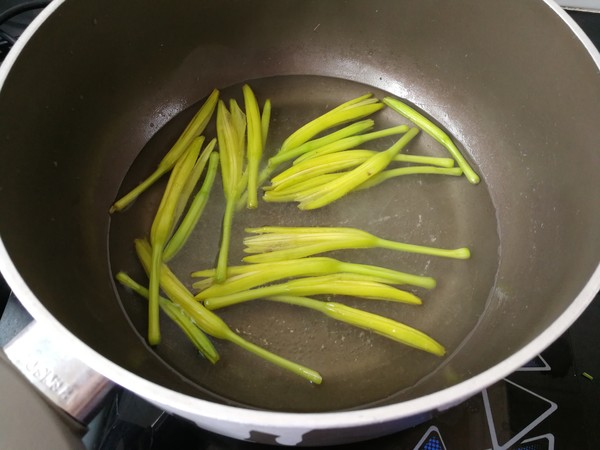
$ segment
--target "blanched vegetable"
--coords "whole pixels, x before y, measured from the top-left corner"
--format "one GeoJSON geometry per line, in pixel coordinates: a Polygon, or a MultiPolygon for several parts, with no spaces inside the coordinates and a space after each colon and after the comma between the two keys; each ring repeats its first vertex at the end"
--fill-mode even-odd
{"type": "Polygon", "coordinates": [[[334,302],[325,302],[304,297],[292,296],[282,296],[266,297],[267,300],[275,301],[299,306],[316,310],[336,320],[344,322],[357,327],[373,331],[381,335],[393,340],[404,344],[433,354],[439,356],[443,356],[446,352],[444,347],[433,339],[425,334],[413,328],[388,318],[341,304],[334,302]]]}
{"type": "Polygon", "coordinates": [[[261,131],[263,151],[266,146],[270,126],[271,112],[272,107],[270,99],[267,99],[264,104],[261,116],[261,131]]]}
{"type": "Polygon", "coordinates": [[[221,243],[218,259],[216,278],[218,282],[225,280],[231,235],[231,230],[236,204],[246,186],[244,174],[244,135],[243,114],[236,102],[232,102],[232,114],[228,111],[224,103],[220,100],[217,111],[217,133],[221,159],[221,170],[223,186],[226,200],[226,207],[223,219],[221,243]]]}
{"type": "Polygon", "coordinates": [[[372,94],[366,94],[342,104],[328,112],[311,121],[297,130],[284,141],[279,151],[281,153],[285,153],[303,144],[318,134],[326,130],[351,121],[366,117],[383,108],[384,105],[377,99],[372,97],[372,94]]]}
{"type": "Polygon", "coordinates": [[[373,151],[356,149],[324,155],[310,159],[298,164],[294,165],[272,178],[271,185],[265,190],[272,190],[277,191],[296,186],[297,184],[311,179],[317,176],[330,173],[338,173],[341,175],[345,170],[354,168],[365,162],[371,157],[378,153],[373,151]]]}
{"type": "Polygon", "coordinates": [[[358,190],[366,189],[377,185],[389,179],[405,175],[422,174],[430,174],[450,176],[461,176],[463,173],[459,167],[455,168],[447,168],[427,166],[413,166],[411,167],[407,167],[385,170],[377,174],[356,188],[358,190]]]}
{"type": "Polygon", "coordinates": [[[248,174],[247,197],[247,208],[257,208],[257,198],[259,167],[263,151],[263,145],[262,131],[263,125],[268,126],[268,121],[265,125],[261,123],[261,117],[258,104],[255,96],[251,88],[247,84],[243,86],[243,92],[246,112],[247,124],[247,166],[248,174]]]}
{"type": "Polygon", "coordinates": [[[148,340],[151,345],[157,345],[160,341],[160,333],[158,316],[159,306],[158,298],[159,294],[158,271],[163,258],[163,250],[172,234],[178,218],[178,213],[181,209],[180,204],[185,201],[181,197],[189,178],[192,173],[204,138],[198,137],[192,142],[173,169],[150,231],[150,240],[152,247],[152,263],[149,275],[149,308],[148,331],[148,340]]]}
{"type": "MultiPolygon", "coordinates": [[[[219,355],[214,346],[206,334],[199,329],[191,318],[178,305],[167,299],[159,296],[159,304],[164,313],[178,325],[196,347],[201,354],[212,363],[215,364],[219,359],[219,355]]],[[[115,277],[122,285],[132,290],[141,296],[147,299],[149,298],[149,291],[145,288],[136,282],[123,272],[118,272],[115,277]]]]}
{"type": "Polygon", "coordinates": [[[208,277],[208,283],[202,281],[194,283],[193,287],[197,289],[203,288],[195,298],[202,299],[225,295],[253,288],[262,285],[266,285],[285,278],[326,275],[337,273],[355,274],[369,276],[395,284],[407,284],[428,289],[434,288],[436,283],[433,278],[409,274],[371,265],[343,262],[329,257],[313,257],[266,263],[229,267],[228,278],[224,283],[219,284],[213,283],[214,270],[192,272],[192,277],[208,277]]]}
{"type": "Polygon", "coordinates": [[[385,107],[378,99],[372,98],[372,94],[365,94],[342,104],[302,126],[288,137],[283,143],[276,155],[270,158],[267,167],[261,172],[260,177],[261,182],[266,181],[273,171],[280,163],[294,158],[300,154],[326,144],[334,142],[342,138],[360,133],[372,127],[372,121],[366,121],[355,123],[343,129],[317,139],[306,147],[303,146],[320,133],[345,123],[354,121],[368,116],[385,107]]]}
{"type": "Polygon", "coordinates": [[[401,125],[395,127],[364,134],[341,139],[333,143],[313,150],[302,155],[295,159],[294,164],[297,164],[303,161],[320,156],[356,148],[365,143],[373,140],[405,133],[409,130],[409,127],[405,125],[401,125]]]}
{"type": "Polygon", "coordinates": [[[267,167],[261,176],[264,182],[272,172],[282,163],[311,151],[333,144],[347,137],[358,135],[370,129],[374,126],[374,121],[370,119],[366,119],[361,121],[353,123],[339,130],[330,133],[316,139],[311,140],[295,148],[284,153],[280,152],[269,159],[267,167]]]}
{"type": "Polygon", "coordinates": [[[293,295],[298,296],[330,294],[353,296],[369,299],[393,301],[415,305],[422,304],[421,300],[413,294],[388,285],[389,280],[381,278],[362,275],[341,273],[337,274],[294,279],[283,283],[251,289],[222,296],[206,298],[203,302],[207,308],[214,309],[256,299],[278,295],[293,295]]]}
{"type": "Polygon", "coordinates": [[[110,209],[111,213],[122,210],[132,202],[142,193],[163,175],[173,168],[180,157],[186,150],[194,138],[201,135],[212,117],[219,95],[219,91],[215,89],[210,95],[200,109],[196,114],[168,153],[164,156],[155,172],[139,185],[112,205],[110,209]]]}
{"type": "Polygon", "coordinates": [[[164,173],[172,171],[149,234],[149,240],[137,239],[135,245],[138,258],[149,278],[149,288],[144,288],[122,272],[116,275],[117,281],[148,299],[148,342],[153,346],[160,342],[159,308],[178,325],[207,359],[215,364],[219,357],[209,337],[226,340],[316,384],[323,380],[318,372],[274,354],[246,340],[232,330],[213,310],[243,302],[261,299],[281,302],[318,311],[336,320],[374,332],[396,341],[439,356],[447,352],[442,345],[422,332],[396,321],[333,301],[313,299],[308,296],[345,296],[415,305],[422,304],[420,296],[397,287],[402,284],[430,290],[437,285],[433,278],[380,267],[313,255],[336,250],[363,248],[378,248],[458,259],[469,259],[469,248],[446,249],[396,242],[351,227],[262,227],[245,229],[255,235],[244,238],[246,264],[229,266],[228,262],[234,213],[242,204],[253,210],[258,204],[258,190],[281,163],[294,161],[264,188],[264,201],[297,201],[300,209],[320,209],[356,190],[367,189],[392,178],[411,174],[466,175],[472,183],[479,180],[447,135],[422,115],[397,100],[386,97],[385,104],[404,115],[446,147],[453,159],[400,153],[419,134],[419,129],[401,125],[374,131],[375,120],[366,118],[385,106],[370,93],[353,99],[308,122],[290,135],[262,169],[261,164],[270,128],[271,104],[267,99],[261,111],[251,86],[243,85],[244,111],[234,98],[226,105],[215,90],[149,179],[114,205],[111,212],[121,209],[164,173]],[[215,267],[193,273],[195,297],[165,264],[182,248],[201,217],[219,168],[225,199],[220,246],[215,267]],[[371,140],[402,134],[393,145],[382,151],[357,148],[371,140]],[[205,139],[200,134],[206,127],[216,107],[216,137],[201,151],[205,139]],[[394,167],[395,163],[405,163],[405,167],[394,167]],[[200,190],[196,186],[204,174],[200,190]],[[169,299],[160,296],[160,289],[169,299]]]}
{"type": "Polygon", "coordinates": [[[430,135],[447,149],[456,161],[458,165],[463,171],[470,183],[475,184],[479,183],[480,179],[465,159],[449,136],[442,130],[421,114],[406,104],[397,99],[390,97],[384,97],[383,102],[388,106],[411,121],[430,135]]]}
{"type": "MultiPolygon", "coordinates": [[[[377,151],[369,150],[356,149],[317,156],[308,160],[295,164],[278,175],[272,178],[271,185],[264,187],[265,191],[282,191],[288,189],[299,192],[303,189],[294,189],[302,183],[324,174],[335,173],[341,176],[345,170],[356,167],[378,153],[377,151]]],[[[392,161],[414,163],[422,163],[451,169],[454,164],[454,160],[449,158],[442,158],[413,155],[397,154],[392,161]]],[[[451,172],[441,171],[445,174],[462,174],[462,170],[449,171],[451,172]]],[[[331,176],[331,180],[336,179],[331,176]]]]}
{"type": "Polygon", "coordinates": [[[219,157],[219,153],[211,153],[217,140],[213,139],[206,148],[203,153],[210,154],[207,172],[201,188],[194,197],[184,218],[165,248],[163,255],[163,260],[167,262],[174,257],[185,244],[200,218],[208,201],[216,175],[218,169],[219,157]]]}
{"type": "MultiPolygon", "coordinates": [[[[336,172],[315,176],[304,181],[295,183],[288,187],[273,189],[267,189],[263,195],[263,199],[268,202],[285,202],[300,201],[301,196],[305,196],[319,191],[322,186],[342,176],[346,172],[336,172]]],[[[427,166],[411,166],[385,170],[375,175],[371,178],[356,187],[355,190],[363,190],[375,186],[393,178],[406,175],[423,174],[429,174],[451,176],[462,176],[462,171],[459,167],[451,168],[427,166]]]]}
{"type": "Polygon", "coordinates": [[[319,192],[317,192],[298,197],[299,204],[298,207],[303,210],[309,210],[319,208],[325,206],[342,197],[386,168],[399,151],[420,131],[416,128],[412,128],[390,148],[372,156],[366,161],[354,169],[335,180],[329,182],[321,186],[319,192]]]}
{"type": "Polygon", "coordinates": [[[346,227],[267,227],[247,228],[247,232],[257,234],[244,239],[245,253],[255,253],[254,255],[246,256],[243,260],[250,263],[271,262],[304,257],[335,250],[365,248],[378,248],[450,258],[461,259],[467,259],[471,256],[468,248],[446,249],[397,242],[380,238],[362,230],[346,227]]]}
{"type": "MultiPolygon", "coordinates": [[[[170,270],[165,264],[161,264],[159,274],[161,287],[169,298],[183,309],[205,333],[217,338],[229,341],[262,358],[272,363],[303,377],[316,384],[321,384],[322,378],[318,372],[288,360],[272,353],[244,339],[229,328],[222,319],[199,303],[170,270]]],[[[139,260],[146,271],[149,274],[151,262],[151,248],[148,242],[140,239],[134,241],[139,260]]]]}

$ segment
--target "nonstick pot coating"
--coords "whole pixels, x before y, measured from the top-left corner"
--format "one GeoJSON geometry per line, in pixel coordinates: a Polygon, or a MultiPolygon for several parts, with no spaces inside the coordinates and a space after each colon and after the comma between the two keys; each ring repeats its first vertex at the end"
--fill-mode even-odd
{"type": "MultiPolygon", "coordinates": [[[[13,67],[0,94],[2,154],[0,202],[3,213],[0,228],[3,244],[24,281],[50,312],[87,345],[119,365],[154,382],[193,396],[277,410],[320,411],[417,398],[463,381],[506,359],[550,326],[569,305],[596,268],[600,246],[598,235],[598,152],[599,82],[593,61],[558,17],[540,1],[517,6],[517,2],[283,2],[181,2],[176,9],[163,4],[105,2],[67,3],[45,22],[13,67]],[[228,358],[212,369],[176,340],[166,343],[155,352],[144,343],[143,303],[114,287],[113,272],[122,266],[133,271],[129,238],[147,229],[160,186],[121,217],[110,218],[107,211],[125,182],[134,185],[160,157],[158,148],[172,140],[195,106],[216,86],[235,97],[243,81],[253,82],[259,95],[271,95],[276,106],[277,129],[284,134],[306,117],[367,90],[403,97],[433,117],[453,136],[482,176],[482,184],[473,187],[463,179],[412,178],[367,192],[309,217],[321,225],[352,224],[424,242],[473,248],[473,258],[465,263],[400,257],[399,261],[438,278],[439,288],[424,294],[424,307],[395,309],[396,317],[423,327],[455,353],[442,361],[344,328],[310,313],[276,305],[257,303],[222,313],[232,325],[288,356],[304,355],[309,363],[326,356],[322,369],[332,385],[310,386],[225,345],[218,344],[228,358]],[[338,331],[349,342],[335,343],[338,331]],[[364,348],[369,338],[375,351],[364,348]],[[133,221],[125,215],[137,211],[133,221]]],[[[292,205],[259,211],[261,221],[300,220],[292,205]]],[[[199,246],[198,266],[203,267],[215,259],[216,239],[199,246]]],[[[219,222],[218,204],[206,212],[212,233],[219,222]]],[[[417,148],[432,154],[441,150],[422,135],[417,148]]],[[[389,254],[358,252],[356,258],[391,260],[389,254]]],[[[250,213],[241,215],[237,227],[255,222],[250,213]]],[[[382,126],[397,120],[388,110],[381,115],[382,126]]],[[[369,304],[369,308],[390,310],[389,305],[369,304]]]]}

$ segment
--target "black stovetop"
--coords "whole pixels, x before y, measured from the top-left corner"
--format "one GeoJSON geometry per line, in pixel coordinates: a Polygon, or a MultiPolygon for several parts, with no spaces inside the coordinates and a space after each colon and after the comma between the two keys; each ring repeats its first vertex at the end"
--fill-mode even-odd
{"type": "MultiPolygon", "coordinates": [[[[445,449],[474,450],[495,449],[520,450],[556,448],[590,450],[600,449],[600,349],[597,345],[600,340],[600,296],[591,305],[569,330],[544,352],[520,370],[461,404],[436,415],[420,425],[380,439],[344,446],[348,449],[407,449],[432,450],[445,449]]],[[[199,429],[191,423],[163,412],[126,390],[116,390],[93,421],[84,439],[86,448],[101,450],[126,449],[259,449],[265,446],[230,439],[199,429]]],[[[16,39],[46,1],[0,0],[0,62],[4,59],[12,40],[16,39]],[[7,22],[5,12],[15,5],[26,5],[33,10],[15,16],[7,22]]],[[[1,347],[31,319],[0,277],[0,345],[1,347]]],[[[568,11],[599,49],[600,45],[600,14],[568,11]]]]}

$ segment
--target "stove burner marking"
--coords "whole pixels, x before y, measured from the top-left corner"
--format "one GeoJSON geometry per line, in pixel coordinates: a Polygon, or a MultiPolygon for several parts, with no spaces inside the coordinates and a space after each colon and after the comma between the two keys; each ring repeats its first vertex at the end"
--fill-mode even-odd
{"type": "Polygon", "coordinates": [[[415,447],[414,450],[445,450],[447,449],[444,443],[441,435],[438,428],[436,426],[432,426],[428,428],[428,429],[420,440],[415,447]]]}
{"type": "Polygon", "coordinates": [[[507,450],[512,446],[517,443],[530,431],[542,422],[559,408],[557,404],[505,378],[504,382],[508,383],[549,404],[549,406],[545,411],[508,441],[502,445],[499,444],[493,418],[489,397],[486,389],[482,391],[482,394],[487,420],[492,442],[493,450],[507,450]]]}

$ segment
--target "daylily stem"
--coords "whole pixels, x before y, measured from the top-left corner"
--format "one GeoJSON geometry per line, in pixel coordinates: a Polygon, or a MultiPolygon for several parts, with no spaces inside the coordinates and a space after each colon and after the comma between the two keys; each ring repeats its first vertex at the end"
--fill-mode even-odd
{"type": "Polygon", "coordinates": [[[346,295],[371,299],[393,301],[416,305],[421,304],[421,300],[415,295],[376,281],[371,281],[371,277],[365,277],[358,275],[342,273],[338,274],[294,279],[287,282],[248,290],[217,297],[206,298],[204,304],[209,309],[215,309],[275,295],[314,295],[329,294],[346,295]]]}
{"type": "Polygon", "coordinates": [[[219,154],[215,152],[210,155],[207,171],[204,181],[201,188],[192,201],[187,213],[176,231],[165,248],[163,255],[163,260],[167,262],[174,257],[185,244],[199,220],[208,201],[216,175],[218,168],[219,158],[219,154]]]}
{"type": "Polygon", "coordinates": [[[116,212],[122,210],[132,202],[151,185],[163,175],[173,168],[180,157],[186,150],[194,138],[202,134],[212,116],[216,106],[219,95],[219,91],[215,89],[212,92],[196,114],[192,119],[168,153],[164,156],[155,172],[143,182],[112,205],[110,209],[110,213],[116,212]]]}
{"type": "Polygon", "coordinates": [[[324,302],[305,297],[291,296],[273,296],[265,299],[280,302],[312,309],[320,312],[336,320],[344,322],[364,329],[371,330],[385,337],[412,347],[440,356],[445,355],[445,350],[443,346],[427,335],[413,328],[385,317],[367,312],[338,303],[332,302],[324,302]]]}
{"type": "MultiPolygon", "coordinates": [[[[160,285],[169,298],[183,308],[187,313],[203,331],[214,337],[232,342],[268,361],[305,378],[311,382],[318,384],[323,380],[318,372],[283,358],[257,346],[245,340],[230,329],[224,321],[211,311],[204,307],[201,303],[197,302],[187,289],[163,262],[160,273],[160,285]]],[[[148,242],[137,239],[135,243],[137,255],[147,273],[149,272],[151,248],[148,242]]]]}
{"type": "MultiPolygon", "coordinates": [[[[178,305],[167,299],[159,296],[159,304],[164,313],[179,326],[196,347],[201,354],[214,364],[219,360],[219,355],[214,346],[205,333],[201,331],[187,314],[178,305]]],[[[132,279],[125,272],[119,272],[115,277],[122,285],[132,290],[139,295],[147,299],[149,298],[149,291],[144,287],[132,279]]]]}
{"type": "Polygon", "coordinates": [[[383,102],[392,109],[410,120],[445,147],[456,161],[470,183],[475,184],[479,183],[480,178],[471,167],[449,136],[442,130],[432,122],[407,104],[397,99],[390,97],[384,97],[383,102]]]}
{"type": "Polygon", "coordinates": [[[215,279],[217,283],[223,282],[227,276],[227,268],[232,226],[234,213],[236,208],[236,202],[234,201],[227,200],[225,212],[223,218],[222,233],[221,244],[218,257],[215,279]]]}
{"type": "Polygon", "coordinates": [[[242,258],[247,263],[261,263],[301,258],[330,251],[346,249],[371,248],[379,247],[401,251],[460,259],[468,259],[470,255],[469,248],[445,249],[402,243],[379,238],[365,231],[353,228],[343,227],[261,227],[245,229],[249,232],[259,235],[244,238],[245,253],[258,253],[242,258]]]}
{"type": "Polygon", "coordinates": [[[409,127],[405,125],[401,125],[393,127],[343,139],[331,144],[313,150],[300,156],[294,161],[294,165],[315,157],[356,148],[364,143],[381,138],[406,133],[409,129],[409,127]]]}

